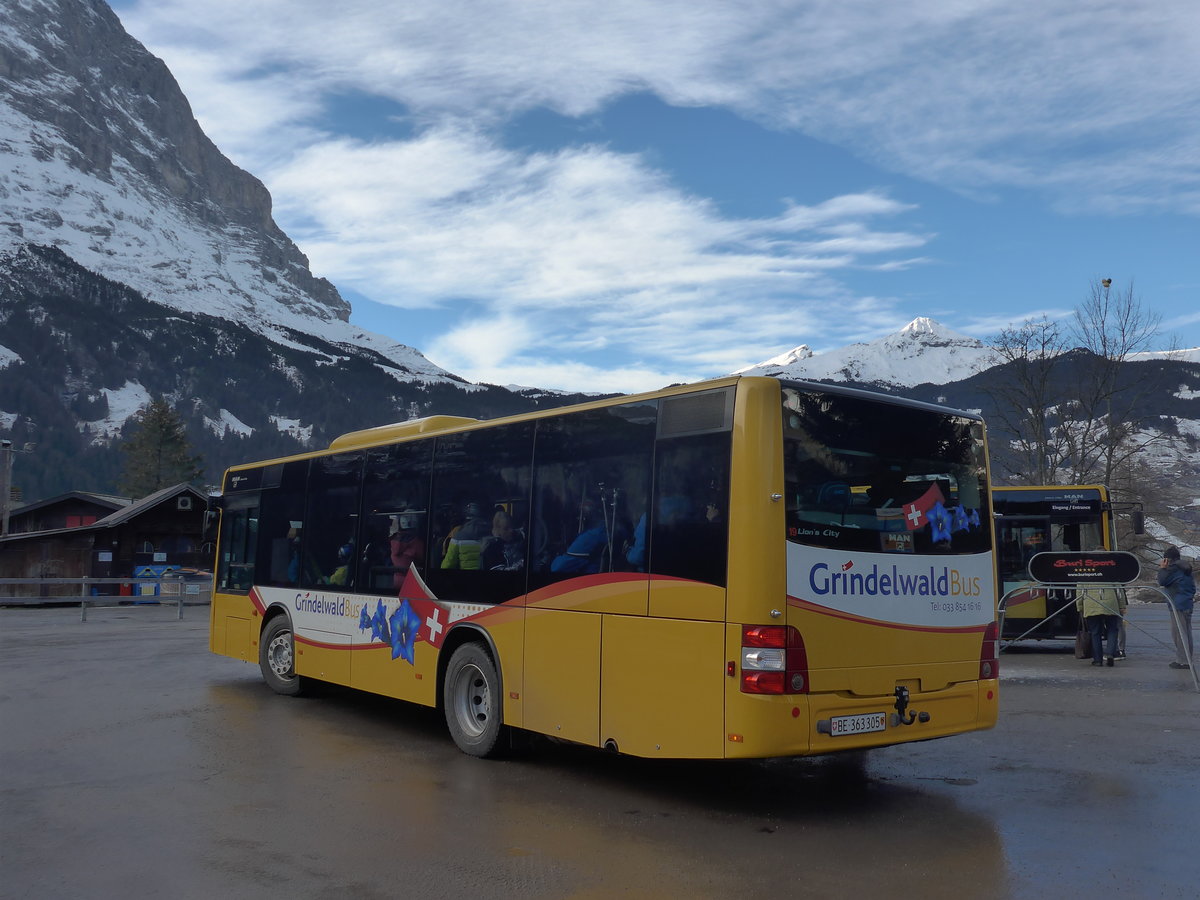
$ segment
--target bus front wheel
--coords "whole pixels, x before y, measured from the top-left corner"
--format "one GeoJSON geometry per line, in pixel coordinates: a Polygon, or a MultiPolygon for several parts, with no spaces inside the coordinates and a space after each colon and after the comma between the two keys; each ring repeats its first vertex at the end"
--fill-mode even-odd
{"type": "Polygon", "coordinates": [[[298,695],[302,689],[302,680],[295,672],[294,638],[290,624],[286,616],[280,615],[272,619],[265,628],[260,641],[260,668],[265,681],[277,693],[285,695],[298,695]]]}
{"type": "Polygon", "coordinates": [[[497,755],[499,751],[503,717],[497,668],[488,653],[477,643],[468,643],[457,648],[451,656],[445,675],[443,696],[445,716],[449,730],[457,746],[465,753],[481,758],[497,755]]]}

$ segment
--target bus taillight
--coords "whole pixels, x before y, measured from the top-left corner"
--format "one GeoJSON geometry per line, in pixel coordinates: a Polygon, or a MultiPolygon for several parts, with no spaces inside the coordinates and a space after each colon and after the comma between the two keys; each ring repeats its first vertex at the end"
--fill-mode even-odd
{"type": "Polygon", "coordinates": [[[998,654],[998,626],[996,622],[992,622],[987,627],[984,633],[981,650],[979,676],[980,680],[995,679],[999,677],[998,654]]]}
{"type": "Polygon", "coordinates": [[[802,637],[796,627],[779,625],[742,625],[741,690],[748,693],[772,694],[808,693],[808,677],[806,653],[802,637]]]}

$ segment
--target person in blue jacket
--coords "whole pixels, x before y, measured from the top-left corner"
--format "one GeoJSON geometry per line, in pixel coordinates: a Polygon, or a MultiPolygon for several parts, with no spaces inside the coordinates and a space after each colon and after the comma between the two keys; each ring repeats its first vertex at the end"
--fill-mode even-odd
{"type": "Polygon", "coordinates": [[[1191,564],[1181,558],[1179,549],[1172,545],[1165,550],[1157,575],[1157,581],[1168,593],[1172,607],[1171,624],[1177,659],[1169,663],[1171,668],[1182,669],[1190,667],[1193,651],[1191,623],[1196,587],[1191,564]]]}

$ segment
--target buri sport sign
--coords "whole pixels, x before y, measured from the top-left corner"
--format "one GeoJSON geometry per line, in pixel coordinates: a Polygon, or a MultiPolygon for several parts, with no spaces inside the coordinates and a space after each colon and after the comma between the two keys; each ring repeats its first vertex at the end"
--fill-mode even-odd
{"type": "Polygon", "coordinates": [[[1029,576],[1035,581],[1045,584],[1084,583],[1129,584],[1140,576],[1140,562],[1134,554],[1121,551],[1096,551],[1092,552],[1045,552],[1034,554],[1028,565],[1029,576]]]}

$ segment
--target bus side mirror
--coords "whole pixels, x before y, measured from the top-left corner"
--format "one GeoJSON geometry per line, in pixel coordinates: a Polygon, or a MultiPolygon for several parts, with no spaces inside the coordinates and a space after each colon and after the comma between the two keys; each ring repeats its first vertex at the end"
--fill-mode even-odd
{"type": "Polygon", "coordinates": [[[203,543],[211,543],[216,540],[217,532],[220,519],[220,513],[218,508],[210,508],[204,513],[203,532],[203,543]]]}
{"type": "Polygon", "coordinates": [[[1140,509],[1136,509],[1131,512],[1131,521],[1133,533],[1140,535],[1145,533],[1144,520],[1144,512],[1140,509]]]}

